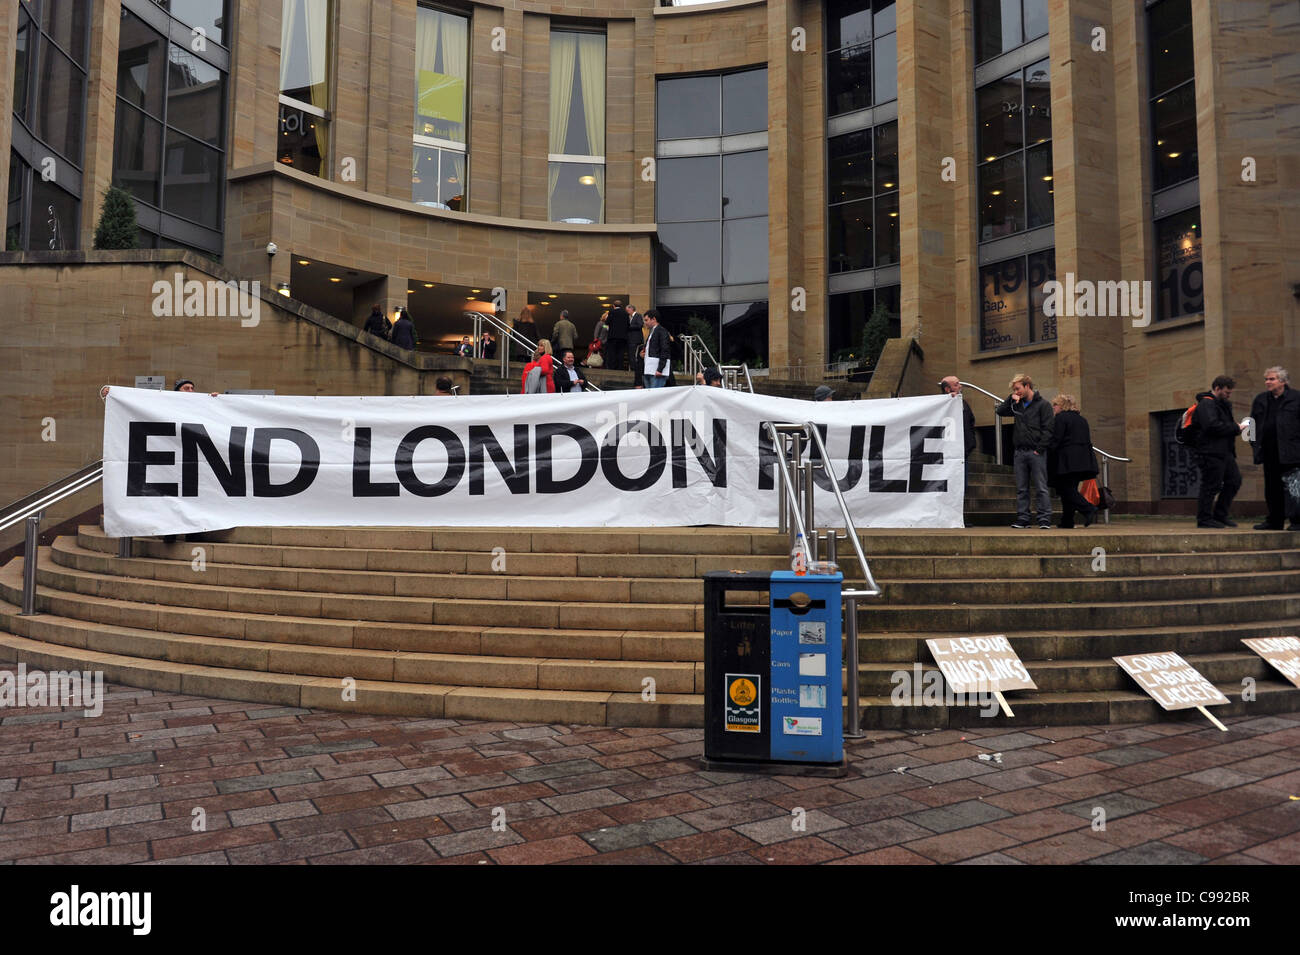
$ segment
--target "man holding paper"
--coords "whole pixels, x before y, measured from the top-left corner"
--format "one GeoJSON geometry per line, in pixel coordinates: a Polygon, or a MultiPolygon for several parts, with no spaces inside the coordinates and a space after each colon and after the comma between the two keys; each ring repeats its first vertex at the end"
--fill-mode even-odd
{"type": "Polygon", "coordinates": [[[646,388],[657,388],[666,386],[671,359],[671,346],[668,331],[659,324],[657,310],[649,309],[644,315],[646,327],[650,329],[647,339],[644,363],[644,380],[646,388]]]}

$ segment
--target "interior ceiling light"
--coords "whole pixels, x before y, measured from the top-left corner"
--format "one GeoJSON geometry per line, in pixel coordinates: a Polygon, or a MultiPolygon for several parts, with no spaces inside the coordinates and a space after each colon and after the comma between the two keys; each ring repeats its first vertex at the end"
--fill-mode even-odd
{"type": "Polygon", "coordinates": [[[471,291],[475,294],[478,294],[482,291],[479,289],[472,289],[471,291]]]}
{"type": "Polygon", "coordinates": [[[585,186],[593,186],[595,183],[595,178],[591,175],[584,175],[579,178],[579,183],[585,186]]]}
{"type": "Polygon", "coordinates": [[[278,293],[286,297],[290,297],[290,288],[288,283],[282,282],[278,284],[277,289],[278,293]]]}
{"type": "Polygon", "coordinates": [[[548,298],[554,299],[558,297],[556,294],[550,294],[549,293],[548,298]]]}
{"type": "Polygon", "coordinates": [[[330,281],[334,283],[338,283],[342,281],[340,277],[330,277],[330,281]]]}
{"type": "Polygon", "coordinates": [[[424,287],[427,288],[432,288],[434,287],[434,283],[424,283],[424,287]]]}
{"type": "Polygon", "coordinates": [[[1168,153],[1168,158],[1174,159],[1179,158],[1182,152],[1176,151],[1168,153]]]}
{"type": "Polygon", "coordinates": [[[1053,176],[1049,174],[1042,177],[1043,181],[1049,182],[1053,180],[1053,176]]]}
{"type": "Polygon", "coordinates": [[[995,196],[999,196],[1002,194],[1002,190],[992,190],[991,195],[995,196]]]}
{"type": "Polygon", "coordinates": [[[893,188],[895,184],[892,182],[885,182],[883,185],[884,188],[893,188]]]}
{"type": "Polygon", "coordinates": [[[310,264],[309,260],[303,259],[298,260],[298,264],[305,266],[310,264]]]}

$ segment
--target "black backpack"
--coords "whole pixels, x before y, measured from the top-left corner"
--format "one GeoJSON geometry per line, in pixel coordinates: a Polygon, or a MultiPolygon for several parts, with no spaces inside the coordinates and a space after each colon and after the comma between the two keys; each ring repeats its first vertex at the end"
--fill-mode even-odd
{"type": "Polygon", "coordinates": [[[1195,419],[1195,413],[1199,402],[1189,407],[1183,414],[1175,431],[1175,439],[1178,444],[1188,446],[1194,445],[1198,438],[1200,429],[1195,419]]]}

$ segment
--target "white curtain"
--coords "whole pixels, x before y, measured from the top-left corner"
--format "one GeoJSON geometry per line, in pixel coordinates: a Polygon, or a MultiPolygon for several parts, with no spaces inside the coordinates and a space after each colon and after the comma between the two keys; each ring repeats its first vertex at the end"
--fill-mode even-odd
{"type": "Polygon", "coordinates": [[[597,34],[574,34],[577,38],[577,50],[584,107],[584,115],[589,154],[605,156],[605,97],[606,91],[605,36],[597,34]]]}
{"type": "Polygon", "coordinates": [[[578,34],[554,31],[551,35],[550,118],[550,154],[565,153],[577,56],[578,34]]]}
{"type": "Polygon", "coordinates": [[[281,45],[281,90],[292,90],[311,87],[311,104],[327,110],[330,73],[328,41],[330,14],[330,0],[284,0],[281,45]]]}

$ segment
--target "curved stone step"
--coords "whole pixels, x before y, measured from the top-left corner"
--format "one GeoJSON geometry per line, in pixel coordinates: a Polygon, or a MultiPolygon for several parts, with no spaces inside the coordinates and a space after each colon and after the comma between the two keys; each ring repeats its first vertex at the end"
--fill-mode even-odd
{"type": "MultiPolygon", "coordinates": [[[[1088,659],[1024,661],[1027,670],[1041,692],[1052,693],[1131,689],[1134,685],[1131,678],[1110,659],[1088,659]]],[[[1248,677],[1256,681],[1280,678],[1262,658],[1243,647],[1240,652],[1230,652],[1203,654],[1179,654],[1213,683],[1227,685],[1235,685],[1237,694],[1242,692],[1242,680],[1248,677]]],[[[864,696],[889,696],[899,687],[908,687],[915,682],[915,671],[912,665],[871,662],[859,666],[860,693],[864,696]]],[[[939,670],[933,663],[924,663],[921,676],[939,670]]]]}
{"type": "MultiPolygon", "coordinates": [[[[955,706],[896,706],[887,695],[860,700],[862,730],[936,729],[969,727],[978,728],[1067,725],[1103,725],[1117,723],[1154,723],[1174,720],[1195,722],[1209,729],[1213,725],[1195,709],[1166,712],[1146,694],[1136,690],[1103,690],[1071,693],[1020,692],[1005,694],[1015,717],[1009,718],[999,711],[986,716],[979,705],[955,706]]],[[[1300,709],[1300,690],[1278,679],[1257,682],[1254,701],[1241,701],[1241,685],[1229,683],[1218,686],[1231,703],[1209,708],[1218,718],[1244,715],[1257,716],[1300,709]]],[[[899,767],[907,767],[906,753],[899,753],[899,767]]]]}
{"type": "Polygon", "coordinates": [[[178,634],[124,627],[112,627],[52,615],[20,616],[18,606],[0,600],[0,627],[12,634],[41,642],[133,657],[235,669],[393,682],[530,689],[641,693],[650,678],[656,693],[691,694],[701,691],[703,663],[528,658],[325,647],[178,634]]]}
{"type": "MultiPolygon", "coordinates": [[[[698,578],[708,571],[785,569],[788,555],[615,555],[543,553],[506,554],[503,563],[490,552],[446,551],[439,552],[337,549],[322,547],[272,547],[250,544],[183,542],[166,543],[159,539],[139,538],[133,542],[136,556],[192,563],[200,555],[207,564],[242,566],[436,574],[605,577],[614,569],[621,576],[637,578],[698,578]]],[[[1080,577],[1103,574],[1113,577],[1300,569],[1300,549],[1260,549],[1203,554],[1133,553],[1107,553],[1104,572],[1091,569],[1097,560],[1091,552],[1045,556],[1018,554],[969,556],[941,555],[892,556],[867,554],[874,576],[883,581],[1019,576],[1080,577]]],[[[82,526],[76,544],[85,549],[115,556],[118,542],[105,536],[99,527],[82,526]]],[[[856,560],[849,545],[839,545],[840,568],[849,577],[857,576],[856,560]]]]}
{"type": "Polygon", "coordinates": [[[353,684],[354,698],[346,697],[340,679],[285,673],[271,673],[151,660],[35,641],[0,631],[0,662],[22,663],[48,670],[79,669],[103,672],[106,681],[163,691],[288,706],[316,707],[345,712],[518,722],[640,726],[699,726],[703,723],[702,697],[694,694],[657,694],[655,701],[644,701],[639,693],[625,693],[469,687],[358,680],[353,684]]]}
{"type": "MultiPolygon", "coordinates": [[[[1047,632],[1007,630],[981,632],[986,634],[1001,633],[1006,636],[1023,661],[1038,661],[1084,659],[1109,659],[1115,655],[1172,650],[1182,655],[1236,651],[1241,648],[1240,639],[1300,634],[1300,619],[1225,624],[1047,632]]],[[[893,632],[889,633],[859,633],[860,660],[905,664],[915,661],[933,662],[925,641],[936,634],[925,632],[893,632]]]]}
{"type": "Polygon", "coordinates": [[[42,548],[37,573],[38,586],[121,601],[225,612],[269,614],[281,613],[315,619],[365,620],[381,623],[405,623],[480,626],[509,626],[527,622],[531,627],[585,629],[625,629],[629,623],[639,624],[642,629],[676,631],[703,630],[703,607],[698,605],[668,605],[622,602],[530,602],[522,607],[519,601],[463,598],[436,599],[420,597],[331,594],[116,577],[52,565],[48,548],[42,548]]]}
{"type": "Polygon", "coordinates": [[[1300,593],[1300,570],[1278,570],[1266,573],[1253,569],[1243,572],[1223,572],[1124,578],[1100,573],[1085,577],[962,579],[948,579],[929,581],[892,581],[885,584],[885,601],[894,607],[943,603],[984,604],[1014,603],[1031,605],[1045,603],[1053,604],[1135,602],[1158,600],[1202,600],[1211,598],[1253,596],[1284,596],[1300,593]]]}

